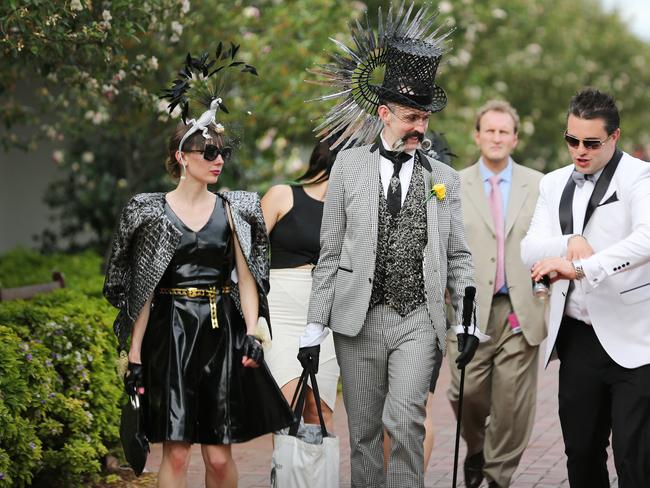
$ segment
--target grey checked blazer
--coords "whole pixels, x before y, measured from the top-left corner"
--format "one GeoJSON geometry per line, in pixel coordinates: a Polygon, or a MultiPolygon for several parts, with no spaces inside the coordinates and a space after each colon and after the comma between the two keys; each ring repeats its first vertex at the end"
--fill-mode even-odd
{"type": "MultiPolygon", "coordinates": [[[[326,325],[336,332],[348,336],[356,336],[363,325],[369,306],[374,276],[377,244],[380,177],[379,173],[380,155],[375,146],[364,146],[340,152],[331,174],[324,209],[320,238],[320,258],[314,272],[307,322],[326,325]]],[[[446,329],[444,291],[448,287],[456,311],[457,323],[461,324],[462,310],[462,298],[466,286],[474,286],[472,257],[465,240],[460,194],[460,178],[456,171],[420,152],[427,196],[434,184],[445,184],[446,196],[441,200],[434,196],[426,200],[428,241],[424,253],[423,266],[427,312],[436,332],[439,348],[445,350],[446,329]]]]}

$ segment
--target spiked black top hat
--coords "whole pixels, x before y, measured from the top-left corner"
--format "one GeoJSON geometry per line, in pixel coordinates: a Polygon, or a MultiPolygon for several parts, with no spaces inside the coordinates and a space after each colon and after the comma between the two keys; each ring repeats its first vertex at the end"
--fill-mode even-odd
{"type": "Polygon", "coordinates": [[[426,3],[416,8],[414,0],[403,0],[390,5],[386,16],[378,9],[376,30],[372,28],[366,15],[364,25],[357,20],[350,24],[350,32],[354,45],[348,46],[339,41],[332,39],[341,53],[331,53],[329,64],[322,64],[308,71],[320,78],[311,82],[331,87],[335,91],[313,99],[323,101],[340,100],[330,109],[316,129],[319,137],[328,138],[342,130],[343,134],[332,144],[332,148],[370,144],[375,140],[384,126],[377,112],[380,104],[390,101],[426,111],[437,112],[446,106],[447,98],[443,90],[435,85],[436,72],[442,56],[449,50],[448,39],[453,30],[437,23],[438,12],[426,3]],[[385,69],[383,83],[373,83],[381,69],[385,69]]]}
{"type": "Polygon", "coordinates": [[[386,69],[383,83],[378,89],[379,99],[383,102],[392,102],[429,112],[437,112],[443,109],[447,103],[447,98],[444,90],[435,84],[435,77],[443,52],[441,48],[425,41],[407,38],[398,38],[388,40],[386,55],[386,69]]]}

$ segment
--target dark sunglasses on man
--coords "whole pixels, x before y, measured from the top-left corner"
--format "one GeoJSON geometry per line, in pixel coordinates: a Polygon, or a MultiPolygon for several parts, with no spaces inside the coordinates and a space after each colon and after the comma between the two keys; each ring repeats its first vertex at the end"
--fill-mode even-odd
{"type": "Polygon", "coordinates": [[[207,161],[213,161],[217,159],[221,155],[224,162],[228,161],[232,155],[232,147],[227,146],[220,148],[215,145],[207,144],[204,149],[188,150],[184,152],[190,153],[194,152],[203,154],[203,158],[207,161]]]}
{"type": "Polygon", "coordinates": [[[581,141],[586,150],[596,150],[602,147],[605,142],[611,138],[612,134],[603,140],[595,139],[585,139],[581,140],[569,134],[565,130],[564,137],[565,141],[570,147],[574,148],[578,148],[581,141]]]}

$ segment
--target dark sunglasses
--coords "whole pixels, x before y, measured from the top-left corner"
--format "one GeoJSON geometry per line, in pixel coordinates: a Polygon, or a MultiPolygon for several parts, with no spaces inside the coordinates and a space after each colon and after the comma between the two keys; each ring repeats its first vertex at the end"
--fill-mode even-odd
{"type": "Polygon", "coordinates": [[[602,141],[597,139],[584,139],[582,140],[570,135],[565,130],[564,137],[565,141],[570,147],[574,148],[578,148],[581,141],[586,150],[595,150],[601,148],[606,141],[611,138],[612,134],[602,141]]]}
{"type": "Polygon", "coordinates": [[[190,153],[194,152],[203,154],[203,158],[208,161],[213,161],[217,159],[221,155],[224,162],[228,161],[232,155],[232,147],[227,146],[220,148],[212,144],[208,144],[201,150],[189,150],[184,152],[190,153]]]}

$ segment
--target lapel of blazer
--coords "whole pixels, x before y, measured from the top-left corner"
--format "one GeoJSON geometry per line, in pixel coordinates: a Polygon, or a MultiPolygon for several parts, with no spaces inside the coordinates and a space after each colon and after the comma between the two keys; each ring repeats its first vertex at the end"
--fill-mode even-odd
{"type": "Polygon", "coordinates": [[[380,157],[379,150],[371,151],[365,159],[357,176],[358,179],[357,184],[367,186],[367,191],[361,191],[360,193],[365,200],[363,203],[368,213],[368,219],[370,235],[370,241],[375,249],[377,240],[378,226],[379,194],[380,177],[379,173],[380,157]]]}
{"type": "Polygon", "coordinates": [[[432,183],[443,183],[443,180],[430,165],[428,169],[423,163],[422,168],[422,174],[424,179],[426,200],[427,226],[427,244],[425,250],[425,257],[423,265],[424,268],[425,286],[429,285],[428,281],[435,275],[436,263],[440,261],[439,250],[439,243],[440,239],[438,229],[438,214],[437,207],[439,202],[435,195],[430,198],[432,183]],[[426,259],[428,254],[431,259],[426,259]]]}
{"type": "Polygon", "coordinates": [[[506,219],[505,236],[506,238],[513,227],[517,217],[521,210],[529,194],[528,186],[528,182],[524,177],[518,164],[513,163],[512,177],[506,219]]]}
{"type": "Polygon", "coordinates": [[[479,163],[475,163],[470,169],[462,184],[467,184],[466,195],[487,227],[495,234],[494,224],[487,197],[485,193],[484,183],[480,173],[479,163]]]}

